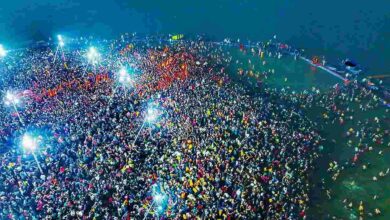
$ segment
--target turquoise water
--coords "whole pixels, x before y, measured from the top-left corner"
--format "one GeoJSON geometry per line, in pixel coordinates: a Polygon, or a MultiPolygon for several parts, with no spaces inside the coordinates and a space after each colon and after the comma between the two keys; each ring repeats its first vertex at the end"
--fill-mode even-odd
{"type": "MultiPolygon", "coordinates": [[[[323,156],[316,163],[314,172],[310,179],[312,184],[311,203],[309,213],[310,219],[333,219],[359,219],[358,207],[361,200],[364,205],[364,219],[390,219],[390,191],[389,176],[383,177],[378,176],[380,172],[384,172],[390,168],[390,150],[386,145],[390,141],[388,136],[382,144],[370,143],[374,150],[360,156],[356,166],[345,165],[346,162],[350,162],[354,155],[358,140],[357,138],[344,136],[351,127],[356,131],[362,129],[357,121],[373,121],[377,116],[381,122],[377,125],[370,125],[384,130],[390,128],[388,113],[383,106],[378,106],[367,112],[360,111],[358,104],[354,102],[350,102],[349,108],[353,110],[355,120],[348,120],[344,125],[328,123],[324,123],[322,115],[327,110],[317,106],[305,109],[306,116],[319,124],[320,135],[325,138],[323,156]],[[336,180],[332,180],[333,172],[326,172],[331,161],[337,161],[340,167],[345,166],[336,180]],[[381,211],[380,215],[372,214],[377,207],[381,211]],[[326,189],[330,192],[330,199],[327,194],[326,189]],[[374,176],[378,178],[377,182],[373,180],[374,176]],[[352,145],[347,145],[350,140],[352,145]],[[363,166],[368,167],[363,170],[363,166]],[[325,184],[320,183],[324,180],[325,184]],[[324,189],[319,185],[323,185],[324,189]]],[[[269,75],[267,79],[262,78],[267,87],[275,88],[289,87],[288,92],[307,90],[313,87],[319,88],[321,93],[325,93],[336,83],[343,83],[339,79],[324,71],[314,69],[308,64],[301,60],[295,60],[291,57],[284,57],[280,59],[266,56],[262,59],[247,53],[245,54],[236,48],[231,50],[234,60],[240,61],[231,66],[229,70],[234,78],[243,78],[245,83],[256,78],[237,74],[237,68],[248,70],[253,68],[254,72],[260,72],[274,69],[275,73],[269,75]],[[263,66],[263,61],[267,62],[263,66]]],[[[372,137],[367,137],[368,143],[372,137]]],[[[252,89],[263,89],[263,87],[257,88],[252,89]]]]}
{"type": "Polygon", "coordinates": [[[124,32],[153,33],[203,33],[213,38],[222,39],[226,37],[243,40],[264,41],[276,34],[280,40],[300,48],[305,48],[308,54],[328,57],[328,61],[337,62],[347,56],[366,66],[370,74],[383,74],[389,72],[385,57],[390,57],[390,12],[390,0],[377,0],[373,2],[364,0],[351,0],[343,1],[335,0],[319,1],[305,0],[295,1],[279,0],[275,1],[223,0],[203,0],[193,1],[171,0],[166,1],[124,0],[102,1],[86,0],[82,1],[70,0],[16,0],[14,1],[3,1],[0,5],[0,43],[13,47],[31,40],[42,40],[60,33],[74,37],[90,35],[113,38],[124,32]]]}
{"type": "Polygon", "coordinates": [[[275,54],[272,56],[265,55],[261,59],[256,53],[255,55],[249,52],[243,53],[236,48],[231,49],[231,54],[234,58],[231,67],[231,71],[237,72],[237,69],[252,71],[254,76],[249,78],[254,78],[258,75],[257,79],[265,83],[270,86],[279,88],[283,87],[298,91],[306,90],[310,90],[314,87],[321,89],[327,89],[337,83],[342,83],[339,79],[335,77],[323,70],[314,67],[299,58],[295,60],[292,56],[284,56],[279,59],[275,54]],[[265,77],[264,72],[268,72],[265,77]],[[238,59],[238,63],[234,62],[238,59]]]}

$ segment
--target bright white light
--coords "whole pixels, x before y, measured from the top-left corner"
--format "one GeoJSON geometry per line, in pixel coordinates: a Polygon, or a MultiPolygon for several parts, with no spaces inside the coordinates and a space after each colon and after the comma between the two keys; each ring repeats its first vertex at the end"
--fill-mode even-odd
{"type": "Polygon", "coordinates": [[[154,196],[154,199],[156,203],[161,203],[164,197],[164,196],[160,194],[156,194],[158,195],[154,196]]]}
{"type": "Polygon", "coordinates": [[[5,99],[5,104],[7,105],[14,104],[16,105],[20,103],[20,99],[15,95],[11,92],[9,90],[6,94],[5,99]]]}
{"type": "Polygon", "coordinates": [[[156,119],[158,115],[158,111],[156,109],[150,108],[149,108],[147,112],[146,120],[149,122],[153,122],[155,119],[156,121],[156,119]]]}
{"type": "Polygon", "coordinates": [[[125,82],[126,78],[122,76],[120,76],[119,79],[120,82],[123,83],[125,82]]]}
{"type": "Polygon", "coordinates": [[[59,44],[60,47],[63,47],[65,44],[63,40],[63,39],[62,35],[57,35],[57,37],[59,44]]]}
{"type": "Polygon", "coordinates": [[[0,58],[5,57],[7,54],[7,52],[3,46],[3,45],[0,44],[0,58]]]}
{"type": "Polygon", "coordinates": [[[15,98],[14,101],[15,105],[19,104],[20,102],[21,101],[17,98],[15,98]]]}
{"type": "Polygon", "coordinates": [[[32,151],[36,149],[37,145],[35,139],[30,136],[31,135],[25,134],[22,139],[22,145],[25,149],[30,150],[32,151]]]}
{"type": "Polygon", "coordinates": [[[122,76],[126,76],[127,74],[127,72],[125,68],[123,68],[119,71],[119,75],[122,76]]]}
{"type": "Polygon", "coordinates": [[[118,73],[119,77],[119,79],[118,77],[119,82],[126,84],[132,84],[133,82],[133,81],[131,77],[128,73],[126,69],[127,68],[122,67],[119,71],[118,73]]]}
{"type": "Polygon", "coordinates": [[[94,47],[90,47],[89,52],[89,56],[92,57],[96,57],[97,55],[97,51],[94,47]]]}
{"type": "Polygon", "coordinates": [[[90,47],[88,52],[87,57],[92,64],[98,63],[97,62],[97,61],[100,55],[99,54],[96,49],[97,48],[91,47],[90,47]]]}
{"type": "Polygon", "coordinates": [[[123,69],[120,69],[119,74],[119,80],[122,84],[123,83],[128,80],[128,77],[127,72],[125,68],[121,68],[123,69]]]}
{"type": "Polygon", "coordinates": [[[8,91],[6,94],[6,99],[9,101],[13,101],[14,97],[15,98],[13,94],[12,93],[8,91]]]}

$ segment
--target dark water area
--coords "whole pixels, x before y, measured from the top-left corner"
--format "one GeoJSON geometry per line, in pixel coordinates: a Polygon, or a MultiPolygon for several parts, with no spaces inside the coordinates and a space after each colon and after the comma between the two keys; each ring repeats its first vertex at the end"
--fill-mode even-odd
{"type": "Polygon", "coordinates": [[[10,48],[23,46],[33,41],[45,40],[59,33],[74,37],[92,35],[107,38],[113,38],[124,32],[134,32],[150,34],[157,33],[202,33],[216,39],[222,39],[226,37],[257,41],[267,40],[276,34],[280,40],[299,48],[304,48],[309,55],[327,56],[329,62],[335,63],[346,57],[352,58],[365,67],[369,74],[388,74],[388,67],[386,60],[390,55],[390,1],[384,0],[368,1],[364,0],[346,1],[331,0],[325,1],[310,1],[306,0],[296,1],[279,0],[275,1],[244,1],[223,0],[207,1],[203,0],[195,1],[155,1],[133,0],[96,1],[92,0],[79,1],[71,0],[39,0],[29,1],[17,0],[13,1],[3,1],[0,5],[0,43],[10,48]]]}

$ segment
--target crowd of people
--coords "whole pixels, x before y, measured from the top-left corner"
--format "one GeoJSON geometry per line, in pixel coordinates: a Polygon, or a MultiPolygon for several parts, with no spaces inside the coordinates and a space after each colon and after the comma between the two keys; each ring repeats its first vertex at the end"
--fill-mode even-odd
{"type": "MultiPolygon", "coordinates": [[[[142,219],[146,218],[179,219],[299,219],[306,218],[310,188],[308,177],[322,148],[321,139],[315,124],[306,118],[295,96],[280,95],[271,89],[260,90],[255,96],[247,87],[233,81],[225,68],[233,59],[222,47],[199,40],[180,41],[169,45],[159,42],[138,42],[130,47],[125,39],[101,42],[99,61],[92,65],[83,54],[90,41],[79,42],[71,48],[64,48],[57,54],[53,48],[45,47],[17,51],[0,61],[2,73],[2,94],[12,90],[23,102],[15,108],[4,105],[0,106],[0,142],[2,150],[0,172],[0,219],[142,219]],[[38,145],[35,154],[42,170],[38,169],[31,152],[21,148],[20,140],[24,133],[33,134],[38,145]],[[130,81],[121,80],[118,72],[123,67],[127,67],[130,81]],[[155,115],[149,120],[151,107],[155,115]]],[[[313,100],[307,97],[298,100],[313,100]]]]}
{"type": "MultiPolygon", "coordinates": [[[[378,190],[372,190],[367,198],[353,198],[346,193],[342,195],[338,194],[341,187],[335,187],[335,182],[339,185],[348,178],[345,174],[349,172],[349,177],[354,168],[359,167],[365,171],[364,176],[347,183],[351,190],[362,189],[363,186],[356,186],[367,179],[374,182],[385,183],[390,170],[386,163],[378,166],[386,157],[390,144],[390,132],[388,112],[388,97],[386,102],[386,97],[366,85],[367,78],[353,76],[349,76],[347,80],[324,90],[319,87],[313,87],[309,89],[301,88],[300,92],[288,87],[276,88],[265,87],[274,98],[278,98],[296,104],[310,118],[323,136],[323,144],[328,148],[339,148],[339,150],[324,149],[328,152],[332,152],[331,158],[325,159],[330,163],[326,169],[329,175],[316,175],[319,179],[320,187],[316,188],[323,190],[322,198],[331,200],[335,198],[342,198],[333,203],[344,207],[350,218],[364,217],[383,216],[381,209],[383,205],[377,198],[385,199],[386,195],[378,190]],[[371,161],[367,159],[368,154],[376,154],[379,161],[371,161]],[[336,152],[342,152],[343,156],[335,156],[336,152]],[[341,174],[342,180],[338,181],[341,174]],[[377,170],[374,174],[372,170],[377,170]]],[[[243,84],[252,81],[251,86],[255,88],[254,81],[265,80],[275,74],[273,69],[260,73],[252,66],[245,68],[241,62],[237,72],[243,84]]],[[[327,212],[324,217],[336,219],[341,218],[340,213],[327,212]]],[[[257,59],[256,54],[252,59],[257,59]]],[[[315,172],[321,172],[320,168],[315,172]]],[[[251,60],[247,62],[251,64],[251,60]]]]}

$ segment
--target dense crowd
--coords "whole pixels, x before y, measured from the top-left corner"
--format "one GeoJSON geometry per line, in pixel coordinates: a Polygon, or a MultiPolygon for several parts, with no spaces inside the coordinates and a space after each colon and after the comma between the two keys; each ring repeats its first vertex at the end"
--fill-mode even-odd
{"type": "Polygon", "coordinates": [[[161,43],[139,42],[130,48],[124,40],[102,42],[101,57],[97,65],[91,65],[83,55],[87,42],[82,42],[70,49],[64,49],[63,55],[46,47],[19,51],[0,61],[2,72],[2,94],[9,90],[16,91],[23,103],[19,107],[19,118],[14,109],[4,105],[0,106],[0,140],[2,148],[0,174],[0,219],[131,219],[152,218],[187,219],[294,219],[305,218],[309,199],[309,186],[308,177],[321,148],[321,139],[314,124],[303,115],[301,103],[295,103],[296,97],[278,96],[276,91],[265,89],[254,94],[242,85],[234,82],[224,69],[232,60],[229,54],[220,47],[200,41],[183,41],[167,46],[161,43]],[[26,131],[35,134],[39,146],[35,152],[42,169],[41,174],[30,152],[20,148],[20,138],[26,131]],[[117,72],[123,65],[131,70],[132,81],[123,86],[117,72]],[[154,120],[147,120],[149,108],[156,109],[154,120]]]}
{"type": "MultiPolygon", "coordinates": [[[[381,164],[381,161],[386,161],[390,144],[390,126],[388,114],[389,110],[388,97],[367,85],[365,77],[350,75],[347,80],[325,89],[319,86],[305,89],[303,85],[297,90],[288,86],[278,88],[267,86],[261,88],[267,90],[273,99],[280,99],[296,106],[303,111],[305,116],[309,117],[323,138],[319,149],[322,155],[331,153],[330,157],[320,161],[330,163],[323,167],[327,175],[321,175],[322,168],[315,171],[320,174],[312,175],[318,179],[310,183],[318,182],[313,187],[313,191],[320,191],[321,198],[324,202],[313,206],[318,206],[318,210],[329,210],[329,207],[325,208],[321,204],[339,204],[344,207],[343,213],[348,213],[349,218],[361,218],[379,216],[383,217],[382,209],[386,205],[378,199],[386,199],[388,195],[377,188],[373,188],[365,198],[356,193],[352,197],[349,190],[354,191],[376,184],[385,185],[390,172],[390,168],[387,163],[381,164]],[[363,171],[359,178],[350,174],[358,169],[363,171]],[[348,191],[340,195],[339,191],[343,189],[342,185],[346,183],[348,191]],[[378,161],[367,158],[374,155],[378,161]],[[368,185],[363,186],[363,182],[368,185]],[[341,153],[344,155],[336,155],[341,153]]],[[[238,65],[237,73],[241,77],[241,82],[255,86],[253,82],[276,76],[273,69],[260,73],[254,73],[254,66],[237,61],[238,65]]],[[[345,218],[336,211],[325,211],[323,217],[336,219],[345,218]]],[[[253,60],[259,59],[253,53],[253,60]]],[[[251,65],[251,59],[247,62],[251,65]]]]}

